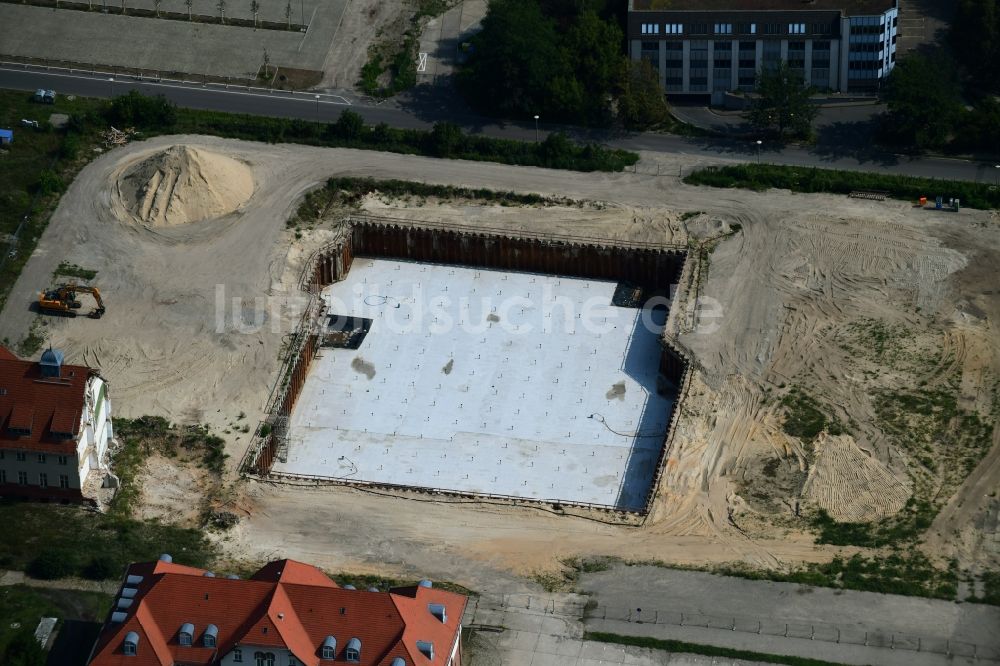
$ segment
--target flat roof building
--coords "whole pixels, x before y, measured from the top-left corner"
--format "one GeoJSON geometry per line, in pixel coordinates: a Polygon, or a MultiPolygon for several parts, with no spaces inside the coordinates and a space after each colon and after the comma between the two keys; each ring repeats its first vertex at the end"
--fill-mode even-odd
{"type": "Polygon", "coordinates": [[[895,65],[899,0],[630,0],[627,29],[629,56],[634,60],[646,59],[658,73],[662,85],[669,96],[708,98],[715,104],[722,103],[728,92],[753,90],[757,72],[784,61],[807,82],[821,90],[845,92],[876,90],[895,65]]]}

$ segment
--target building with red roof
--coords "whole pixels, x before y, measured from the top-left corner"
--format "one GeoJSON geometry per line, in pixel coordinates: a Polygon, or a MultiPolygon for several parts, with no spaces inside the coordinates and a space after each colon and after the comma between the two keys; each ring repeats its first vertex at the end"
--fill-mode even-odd
{"type": "Polygon", "coordinates": [[[167,554],[158,561],[132,564],[127,571],[114,606],[90,655],[89,666],[317,666],[354,663],[364,666],[461,666],[461,622],[468,598],[463,595],[436,588],[428,581],[409,587],[362,591],[349,586],[340,587],[316,567],[290,560],[271,561],[248,579],[216,576],[210,571],[174,564],[167,554]]]}
{"type": "Polygon", "coordinates": [[[106,382],[96,370],[83,366],[65,364],[63,352],[51,348],[42,353],[39,362],[22,360],[0,345],[0,496],[78,501],[83,499],[83,487],[106,468],[108,445],[112,437],[111,408],[106,382]]]}

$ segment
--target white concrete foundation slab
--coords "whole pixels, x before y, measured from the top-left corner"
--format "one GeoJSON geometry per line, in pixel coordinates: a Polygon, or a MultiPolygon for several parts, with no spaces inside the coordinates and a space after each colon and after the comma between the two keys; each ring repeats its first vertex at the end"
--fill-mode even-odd
{"type": "Polygon", "coordinates": [[[616,284],[611,282],[357,257],[345,279],[325,289],[330,314],[372,319],[371,328],[358,349],[324,348],[314,361],[289,423],[287,458],[275,463],[273,472],[543,500],[593,504],[631,510],[642,509],[668,427],[672,401],[656,393],[663,313],[653,318],[648,311],[611,306],[616,284]]]}

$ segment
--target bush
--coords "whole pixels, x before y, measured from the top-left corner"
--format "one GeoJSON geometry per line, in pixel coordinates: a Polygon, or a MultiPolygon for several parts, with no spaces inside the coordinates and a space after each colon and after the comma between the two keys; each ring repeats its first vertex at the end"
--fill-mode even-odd
{"type": "Polygon", "coordinates": [[[1000,190],[992,189],[989,184],[960,181],[950,181],[918,177],[787,166],[746,164],[702,169],[695,171],[683,180],[687,184],[749,189],[760,191],[770,188],[781,188],[799,192],[826,192],[846,194],[859,190],[885,191],[890,197],[916,202],[921,195],[931,197],[939,195],[959,198],[964,206],[981,209],[1000,208],[1000,190]]]}
{"type": "Polygon", "coordinates": [[[335,130],[337,135],[344,139],[351,141],[359,139],[365,127],[364,121],[361,115],[355,112],[348,110],[344,110],[335,124],[335,130]]]}
{"type": "Polygon", "coordinates": [[[7,666],[46,666],[46,653],[34,636],[34,626],[23,626],[13,634],[0,656],[0,662],[7,666]]]}
{"type": "Polygon", "coordinates": [[[26,573],[33,578],[44,580],[56,580],[73,575],[76,571],[77,567],[75,555],[72,551],[57,549],[43,549],[34,559],[30,561],[26,569],[26,573]]]}
{"type": "Polygon", "coordinates": [[[104,580],[117,578],[122,575],[123,570],[123,566],[113,559],[107,556],[94,556],[84,568],[82,572],[83,577],[92,580],[104,580]]]}
{"type": "Polygon", "coordinates": [[[177,119],[177,112],[174,104],[162,96],[150,97],[133,90],[127,94],[112,99],[106,113],[107,120],[113,125],[141,127],[146,128],[164,128],[173,126],[177,119]]]}
{"type": "Polygon", "coordinates": [[[65,184],[61,177],[56,172],[47,169],[40,174],[39,179],[35,186],[36,191],[42,196],[59,193],[65,190],[65,184]]]}

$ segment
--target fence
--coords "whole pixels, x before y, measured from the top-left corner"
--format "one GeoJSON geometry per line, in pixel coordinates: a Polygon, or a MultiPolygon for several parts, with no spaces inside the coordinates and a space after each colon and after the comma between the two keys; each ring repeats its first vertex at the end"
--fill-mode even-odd
{"type": "Polygon", "coordinates": [[[890,631],[868,630],[855,625],[843,626],[835,624],[769,617],[706,614],[643,608],[630,609],[610,607],[602,605],[590,606],[578,601],[564,601],[537,595],[518,594],[472,599],[464,620],[467,625],[496,623],[496,612],[523,611],[569,618],[581,618],[585,621],[608,621],[679,627],[689,627],[818,641],[840,644],[928,653],[990,661],[1000,660],[1000,649],[975,643],[936,636],[919,635],[890,631]]]}

